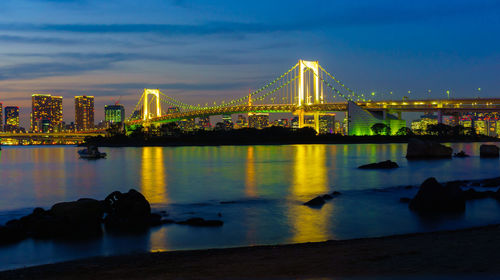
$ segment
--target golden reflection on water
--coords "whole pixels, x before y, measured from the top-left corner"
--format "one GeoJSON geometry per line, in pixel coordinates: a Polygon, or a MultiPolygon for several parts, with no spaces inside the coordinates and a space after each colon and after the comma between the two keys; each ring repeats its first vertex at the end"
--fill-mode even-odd
{"type": "MultiPolygon", "coordinates": [[[[292,183],[289,196],[293,199],[311,199],[316,196],[329,193],[326,157],[326,145],[296,145],[293,168],[292,183]]],[[[315,209],[303,205],[299,202],[290,204],[288,215],[293,234],[291,242],[319,241],[328,239],[329,235],[329,219],[334,209],[334,201],[330,201],[321,209],[315,209]]]]}
{"type": "Polygon", "coordinates": [[[255,151],[253,146],[248,146],[247,151],[246,165],[245,184],[245,192],[246,196],[251,197],[256,197],[257,195],[256,183],[255,176],[256,176],[255,171],[255,151]]]}
{"type": "Polygon", "coordinates": [[[65,154],[64,156],[65,149],[61,148],[55,148],[53,149],[33,149],[31,150],[35,166],[32,170],[33,174],[33,184],[36,198],[40,200],[47,198],[53,198],[60,200],[65,197],[66,189],[65,183],[66,179],[66,174],[63,170],[56,168],[52,168],[50,164],[59,163],[65,163],[65,154]]]}
{"type": "Polygon", "coordinates": [[[141,191],[148,200],[152,203],[159,203],[163,204],[169,202],[166,177],[167,177],[162,147],[144,147],[142,151],[141,172],[141,186],[140,184],[141,191]]]}

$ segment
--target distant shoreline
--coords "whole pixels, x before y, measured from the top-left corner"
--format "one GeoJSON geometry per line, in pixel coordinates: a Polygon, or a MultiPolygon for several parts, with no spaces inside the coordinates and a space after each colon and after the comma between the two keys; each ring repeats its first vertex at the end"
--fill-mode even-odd
{"type": "Polygon", "coordinates": [[[415,233],[382,237],[283,245],[272,245],[217,249],[163,252],[159,253],[142,253],[117,256],[99,257],[0,272],[0,279],[18,279],[22,277],[26,279],[156,279],[185,278],[189,279],[274,278],[334,277],[345,276],[363,276],[367,277],[382,276],[463,276],[500,275],[500,267],[496,264],[500,253],[500,242],[498,238],[500,231],[500,225],[490,225],[473,228],[425,233],[415,233]]]}
{"type": "MultiPolygon", "coordinates": [[[[217,135],[204,138],[198,136],[184,135],[173,137],[152,137],[145,140],[140,140],[127,137],[116,138],[110,137],[96,137],[89,139],[88,143],[102,147],[141,147],[156,146],[167,147],[190,146],[236,146],[259,145],[287,145],[310,144],[380,144],[403,143],[408,143],[410,138],[415,138],[423,140],[430,140],[442,143],[462,143],[485,142],[500,142],[499,138],[483,136],[454,136],[450,137],[430,136],[348,136],[330,135],[308,136],[272,137],[259,137],[259,135],[251,135],[243,137],[239,135],[235,136],[229,135],[225,138],[226,135],[217,135]]],[[[87,143],[79,145],[84,147],[87,143]]]]}

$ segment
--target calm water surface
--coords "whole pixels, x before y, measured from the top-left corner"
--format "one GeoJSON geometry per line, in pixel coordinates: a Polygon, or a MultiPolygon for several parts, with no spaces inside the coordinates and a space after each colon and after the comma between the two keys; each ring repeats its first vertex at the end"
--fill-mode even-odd
{"type": "Polygon", "coordinates": [[[0,270],[100,255],[109,255],[139,252],[239,246],[343,239],[458,228],[495,223],[500,223],[500,204],[490,199],[468,202],[465,214],[429,219],[421,218],[408,210],[407,204],[399,203],[399,198],[413,196],[418,189],[405,189],[409,185],[419,185],[426,177],[434,176],[440,181],[463,179],[477,179],[500,176],[500,161],[496,159],[479,159],[478,154],[480,144],[460,144],[450,144],[455,151],[464,150],[473,157],[460,159],[425,161],[409,161],[405,160],[406,144],[312,145],[194,147],[101,148],[108,154],[108,159],[93,161],[78,159],[75,147],[3,147],[0,153],[0,224],[29,213],[37,206],[48,207],[57,202],[74,200],[84,197],[102,199],[114,190],[127,191],[132,187],[142,192],[151,203],[155,211],[165,210],[171,219],[178,220],[193,217],[217,219],[220,212],[225,223],[222,228],[195,228],[178,225],[168,225],[152,229],[148,234],[114,236],[106,234],[101,238],[77,242],[28,240],[12,245],[0,247],[0,270]],[[301,204],[319,194],[335,191],[343,192],[341,196],[332,200],[320,209],[311,209],[301,204]],[[388,159],[398,162],[401,168],[394,170],[357,170],[359,165],[388,159]]]}

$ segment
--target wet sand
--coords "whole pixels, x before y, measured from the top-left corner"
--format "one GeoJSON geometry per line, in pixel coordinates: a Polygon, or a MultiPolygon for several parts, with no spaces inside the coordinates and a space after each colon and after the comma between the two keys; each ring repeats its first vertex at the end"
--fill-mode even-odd
{"type": "Polygon", "coordinates": [[[94,258],[9,271],[0,272],[0,279],[180,279],[225,279],[242,278],[246,279],[261,278],[313,278],[343,276],[422,276],[455,275],[459,276],[476,275],[500,275],[500,224],[482,227],[460,230],[390,236],[386,237],[285,245],[244,247],[238,248],[148,253],[120,256],[94,258]]]}

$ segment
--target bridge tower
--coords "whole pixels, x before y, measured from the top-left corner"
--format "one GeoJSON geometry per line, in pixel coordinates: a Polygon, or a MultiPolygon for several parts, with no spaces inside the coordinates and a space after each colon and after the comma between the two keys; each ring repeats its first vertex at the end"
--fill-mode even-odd
{"type": "Polygon", "coordinates": [[[161,115],[160,99],[159,97],[160,93],[159,89],[144,89],[143,96],[143,115],[142,117],[143,121],[147,121],[153,117],[160,117],[161,115]],[[156,113],[153,113],[150,107],[150,106],[153,101],[155,101],[156,105],[156,113]]]}
{"type": "Polygon", "coordinates": [[[318,104],[323,102],[323,98],[320,94],[320,88],[319,75],[320,77],[319,69],[319,65],[318,61],[311,61],[299,60],[299,70],[298,101],[298,107],[305,105],[318,104]],[[313,72],[313,91],[314,92],[310,91],[310,86],[305,88],[309,82],[305,80],[305,70],[309,70],[313,72]]]}
{"type": "MultiPolygon", "coordinates": [[[[305,105],[319,104],[323,103],[323,93],[320,89],[320,78],[319,65],[318,61],[313,61],[299,60],[299,76],[298,87],[297,104],[299,108],[296,113],[299,119],[299,128],[303,128],[305,125],[305,113],[302,107],[305,105]],[[309,77],[304,77],[307,70],[312,71],[312,85],[310,84],[311,80],[309,77]]],[[[314,112],[314,129],[319,133],[319,112],[314,112]]]]}

